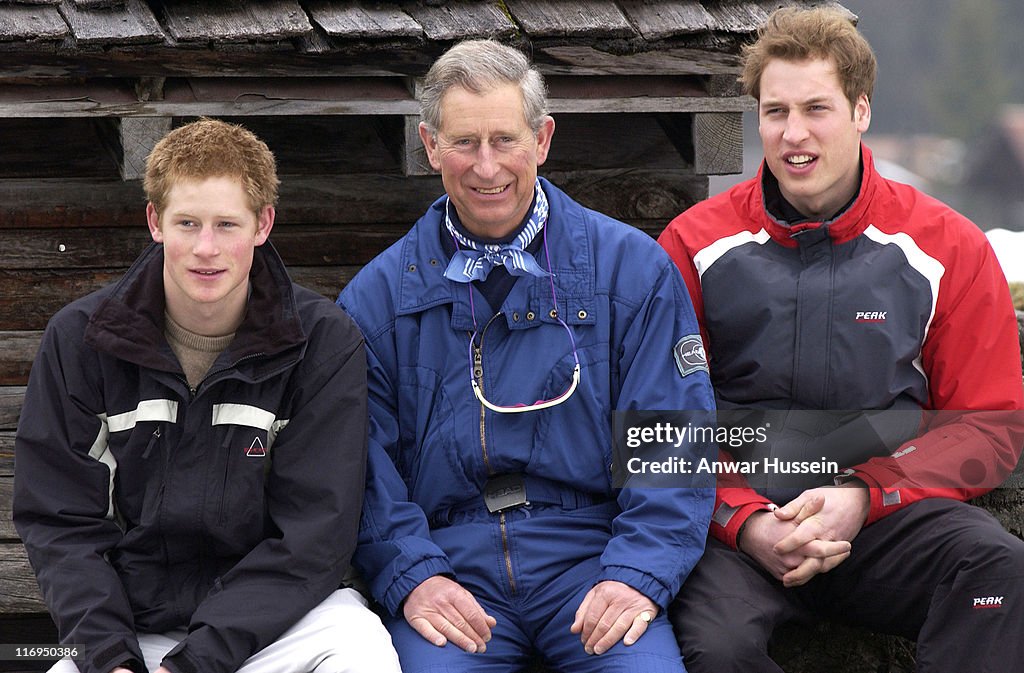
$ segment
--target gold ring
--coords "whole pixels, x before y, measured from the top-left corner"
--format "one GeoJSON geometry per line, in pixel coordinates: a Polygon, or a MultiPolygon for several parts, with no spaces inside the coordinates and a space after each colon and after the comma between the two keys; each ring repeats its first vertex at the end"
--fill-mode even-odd
{"type": "Polygon", "coordinates": [[[650,612],[645,610],[641,612],[638,616],[639,619],[648,625],[652,620],[652,616],[650,612]]]}

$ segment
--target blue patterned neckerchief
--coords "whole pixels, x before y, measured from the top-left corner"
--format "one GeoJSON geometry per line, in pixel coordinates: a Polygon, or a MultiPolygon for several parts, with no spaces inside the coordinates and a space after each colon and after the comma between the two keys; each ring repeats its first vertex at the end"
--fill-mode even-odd
{"type": "Polygon", "coordinates": [[[465,283],[485,279],[494,267],[503,265],[512,276],[529,275],[548,278],[551,274],[541,268],[534,257],[526,249],[546,224],[549,212],[549,205],[538,179],[535,184],[534,208],[526,225],[512,242],[499,244],[486,244],[473,241],[458,231],[450,216],[451,199],[446,202],[445,215],[445,226],[456,242],[456,250],[443,276],[456,282],[465,283]]]}

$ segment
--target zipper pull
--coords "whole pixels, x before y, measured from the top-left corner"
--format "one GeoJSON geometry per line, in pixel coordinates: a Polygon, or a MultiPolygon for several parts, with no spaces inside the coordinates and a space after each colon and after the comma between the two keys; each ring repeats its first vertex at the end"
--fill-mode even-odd
{"type": "Polygon", "coordinates": [[[157,427],[153,433],[147,446],[145,450],[143,451],[142,456],[143,460],[148,459],[151,454],[153,449],[160,438],[162,434],[161,428],[157,427]]]}

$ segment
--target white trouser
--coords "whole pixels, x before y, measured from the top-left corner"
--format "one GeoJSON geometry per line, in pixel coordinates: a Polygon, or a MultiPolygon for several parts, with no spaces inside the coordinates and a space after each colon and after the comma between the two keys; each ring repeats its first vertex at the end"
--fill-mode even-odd
{"type": "MultiPolygon", "coordinates": [[[[389,635],[378,617],[367,608],[366,600],[354,589],[342,589],[335,592],[296,623],[277,640],[245,661],[236,673],[402,673],[389,635]]],[[[159,669],[163,656],[187,636],[186,630],[180,629],[163,634],[139,634],[138,639],[148,670],[153,672],[159,669]]],[[[61,659],[50,669],[50,673],[78,673],[78,667],[69,659],[61,659]]]]}

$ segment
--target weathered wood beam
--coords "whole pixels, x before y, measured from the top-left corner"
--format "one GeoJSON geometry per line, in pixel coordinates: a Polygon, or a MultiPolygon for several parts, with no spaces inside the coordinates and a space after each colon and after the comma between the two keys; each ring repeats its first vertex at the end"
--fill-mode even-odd
{"type": "MultiPolygon", "coordinates": [[[[0,386],[23,385],[27,383],[29,372],[42,338],[42,331],[38,330],[24,331],[5,331],[0,331],[0,386]]],[[[3,447],[0,443],[0,462],[2,462],[3,447]]]]}
{"type": "Polygon", "coordinates": [[[718,175],[743,173],[742,113],[701,113],[694,115],[692,130],[693,135],[694,155],[693,167],[696,173],[703,175],[718,175]]]}
{"type": "Polygon", "coordinates": [[[19,543],[0,543],[0,614],[45,612],[46,608],[40,596],[35,576],[29,564],[24,547],[19,543]]]}
{"type": "Polygon", "coordinates": [[[643,75],[653,73],[673,75],[737,74],[740,69],[740,58],[737,54],[716,52],[698,48],[673,48],[619,55],[602,51],[590,46],[552,46],[537,48],[536,53],[537,66],[544,74],[595,75],[643,75]]]}
{"type": "Polygon", "coordinates": [[[13,475],[0,475],[0,547],[6,546],[11,544],[5,540],[14,540],[18,539],[18,535],[11,520],[12,514],[13,475]]]}
{"type": "Polygon", "coordinates": [[[0,386],[0,429],[7,430],[12,430],[16,429],[18,420],[22,406],[25,392],[25,386],[0,386]]]}
{"type": "Polygon", "coordinates": [[[104,131],[100,134],[109,153],[117,163],[120,176],[124,181],[139,181],[145,176],[146,159],[158,141],[171,130],[172,122],[171,117],[126,117],[118,120],[97,119],[104,131]]]}
{"type": "Polygon", "coordinates": [[[14,465],[14,448],[15,432],[12,430],[0,430],[0,476],[8,476],[13,475],[14,465]]]}
{"type": "Polygon", "coordinates": [[[434,174],[421,139],[419,133],[420,115],[408,115],[403,118],[402,151],[402,163],[403,173],[408,176],[424,176],[434,174]]]}

